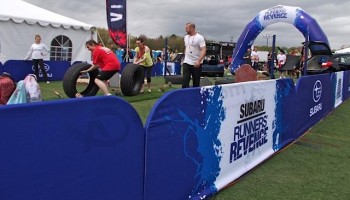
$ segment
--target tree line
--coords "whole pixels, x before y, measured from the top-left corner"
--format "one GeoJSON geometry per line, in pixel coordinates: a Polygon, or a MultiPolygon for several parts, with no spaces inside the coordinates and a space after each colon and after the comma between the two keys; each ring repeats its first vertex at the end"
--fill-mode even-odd
{"type": "MultiPolygon", "coordinates": [[[[129,35],[129,48],[133,49],[136,48],[136,39],[139,37],[143,37],[145,40],[146,45],[149,46],[150,49],[155,50],[160,50],[165,47],[165,40],[167,37],[168,43],[168,50],[172,52],[183,52],[184,50],[184,37],[173,34],[166,36],[161,35],[156,38],[150,38],[143,34],[144,35],[137,36],[129,35]]],[[[98,42],[104,44],[104,46],[110,47],[114,43],[110,37],[108,30],[105,28],[97,28],[97,31],[99,35],[98,38],[98,42]]],[[[298,49],[298,50],[302,48],[302,46],[298,46],[300,47],[279,47],[285,51],[289,52],[293,49],[298,49]]],[[[261,51],[271,51],[272,48],[267,46],[257,46],[260,52],[261,51]]],[[[213,42],[215,41],[209,40],[206,41],[209,42],[213,42]]]]}

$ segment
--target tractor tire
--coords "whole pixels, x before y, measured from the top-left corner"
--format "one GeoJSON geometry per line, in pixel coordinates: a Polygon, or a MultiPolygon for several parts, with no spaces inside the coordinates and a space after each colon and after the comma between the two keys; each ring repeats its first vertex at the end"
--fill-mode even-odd
{"type": "Polygon", "coordinates": [[[126,96],[134,96],[140,93],[140,91],[144,82],[144,75],[143,68],[139,65],[130,63],[126,65],[121,74],[120,85],[122,93],[126,96]]]}
{"type": "Polygon", "coordinates": [[[215,85],[230,84],[234,83],[234,79],[219,79],[215,81],[215,85]]]}
{"type": "MultiPolygon", "coordinates": [[[[78,92],[77,87],[77,82],[78,78],[82,75],[80,71],[85,70],[91,67],[91,64],[85,63],[78,63],[73,65],[66,71],[66,72],[63,78],[63,88],[66,95],[71,98],[75,98],[75,96],[78,92]]],[[[82,96],[94,96],[98,93],[99,88],[95,83],[94,81],[99,72],[97,69],[92,71],[88,72],[89,77],[89,81],[87,86],[83,91],[79,92],[82,96]]]]}
{"type": "Polygon", "coordinates": [[[165,76],[164,79],[165,79],[165,83],[168,84],[170,81],[171,83],[172,84],[182,84],[183,80],[183,79],[182,75],[168,75],[170,76],[165,76]]]}

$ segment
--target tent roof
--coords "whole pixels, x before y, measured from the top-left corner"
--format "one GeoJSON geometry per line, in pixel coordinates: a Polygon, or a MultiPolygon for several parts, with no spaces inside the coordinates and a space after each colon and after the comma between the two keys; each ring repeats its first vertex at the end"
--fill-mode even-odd
{"type": "Polygon", "coordinates": [[[93,25],[84,23],[64,16],[47,10],[20,0],[0,0],[0,21],[6,21],[11,20],[17,23],[23,23],[24,21],[29,24],[33,24],[37,23],[43,26],[48,26],[50,25],[54,27],[62,27],[67,29],[71,28],[76,29],[81,29],[89,30],[94,27],[93,25]]]}

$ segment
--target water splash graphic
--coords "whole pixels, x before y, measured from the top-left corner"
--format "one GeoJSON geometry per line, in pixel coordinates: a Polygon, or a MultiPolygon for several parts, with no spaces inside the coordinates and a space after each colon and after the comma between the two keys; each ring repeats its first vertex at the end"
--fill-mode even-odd
{"type": "Polygon", "coordinates": [[[196,172],[194,178],[197,183],[194,187],[191,194],[187,197],[190,199],[202,199],[218,191],[214,184],[214,183],[220,172],[220,163],[222,151],[221,143],[218,137],[220,130],[221,124],[225,118],[225,109],[223,106],[222,86],[215,86],[214,87],[202,88],[200,93],[201,97],[201,107],[200,112],[204,114],[204,119],[192,119],[182,110],[178,109],[178,113],[180,116],[180,120],[167,119],[170,120],[185,123],[187,127],[183,134],[184,155],[191,160],[196,166],[196,172]],[[195,138],[196,146],[194,151],[193,142],[189,138],[195,138]]]}

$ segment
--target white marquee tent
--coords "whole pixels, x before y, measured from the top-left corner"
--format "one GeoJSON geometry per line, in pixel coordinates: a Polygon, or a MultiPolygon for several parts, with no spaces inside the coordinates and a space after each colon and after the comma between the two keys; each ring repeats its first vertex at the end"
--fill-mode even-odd
{"type": "Polygon", "coordinates": [[[31,45],[34,41],[34,36],[38,34],[42,37],[42,42],[50,48],[50,52],[44,60],[71,60],[72,62],[77,61],[91,61],[91,54],[85,47],[85,42],[90,39],[96,39],[97,37],[96,28],[92,25],[81,22],[58,14],[33,5],[21,0],[0,0],[0,60],[3,64],[7,60],[22,60],[26,55],[31,45]]]}

